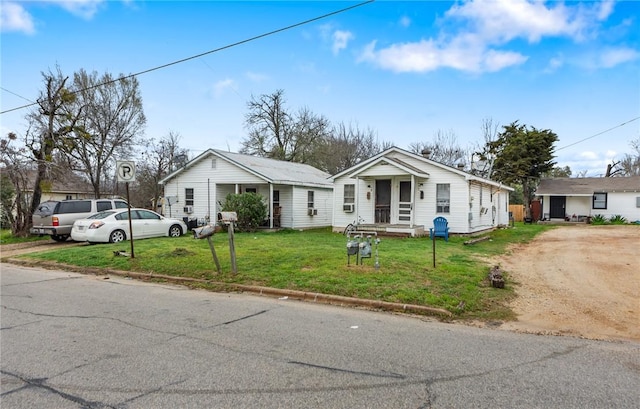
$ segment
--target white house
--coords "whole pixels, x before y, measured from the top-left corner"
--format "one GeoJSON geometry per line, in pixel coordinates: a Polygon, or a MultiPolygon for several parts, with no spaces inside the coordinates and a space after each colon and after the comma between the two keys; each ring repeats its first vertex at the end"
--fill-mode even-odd
{"type": "Polygon", "coordinates": [[[633,176],[629,177],[561,178],[542,179],[535,193],[542,201],[542,218],[546,220],[565,219],[580,221],[594,215],[599,214],[609,218],[615,215],[621,215],[631,222],[640,220],[640,176],[633,176]]]}
{"type": "Polygon", "coordinates": [[[514,190],[498,182],[475,176],[457,167],[448,166],[419,155],[393,147],[379,154],[333,176],[334,186],[333,231],[341,231],[350,223],[374,227],[390,233],[406,233],[414,236],[427,235],[435,217],[442,216],[447,219],[451,233],[466,234],[491,229],[499,225],[507,225],[509,221],[509,192],[514,190]]]}
{"type": "Polygon", "coordinates": [[[210,220],[215,221],[217,213],[221,210],[219,204],[231,193],[253,192],[263,196],[268,206],[269,214],[266,226],[299,229],[304,229],[330,226],[332,219],[332,208],[333,185],[329,174],[307,165],[217,150],[209,149],[160,181],[164,188],[165,196],[163,211],[165,215],[192,220],[197,219],[200,225],[210,220]]]}

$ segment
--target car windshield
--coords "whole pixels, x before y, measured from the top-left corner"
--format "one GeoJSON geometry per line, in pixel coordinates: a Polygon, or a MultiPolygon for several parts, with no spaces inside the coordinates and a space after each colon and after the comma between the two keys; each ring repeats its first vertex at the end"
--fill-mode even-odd
{"type": "Polygon", "coordinates": [[[88,217],[86,218],[89,219],[103,219],[117,212],[114,211],[112,210],[110,211],[105,211],[99,212],[88,217]]]}

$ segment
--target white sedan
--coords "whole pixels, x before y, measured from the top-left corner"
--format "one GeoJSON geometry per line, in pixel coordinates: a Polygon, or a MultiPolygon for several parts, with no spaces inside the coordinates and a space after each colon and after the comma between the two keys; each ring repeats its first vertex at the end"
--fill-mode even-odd
{"type": "MultiPolygon", "coordinates": [[[[115,209],[100,212],[92,215],[85,219],[81,219],[74,222],[71,232],[71,237],[74,241],[94,243],[105,242],[113,243],[128,240],[130,230],[128,209],[115,209]]],[[[187,231],[187,226],[182,220],[167,218],[155,212],[145,209],[131,208],[131,231],[134,239],[168,236],[173,237],[179,237],[187,231]]]]}

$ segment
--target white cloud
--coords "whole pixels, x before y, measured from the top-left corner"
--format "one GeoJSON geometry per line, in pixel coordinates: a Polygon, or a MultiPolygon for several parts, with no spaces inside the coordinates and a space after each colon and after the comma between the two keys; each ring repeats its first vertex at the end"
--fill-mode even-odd
{"type": "Polygon", "coordinates": [[[226,91],[230,89],[235,91],[236,87],[236,82],[232,79],[226,78],[228,79],[221,80],[214,84],[214,93],[216,97],[218,97],[225,93],[226,91]]]}
{"type": "Polygon", "coordinates": [[[405,28],[410,26],[411,24],[411,20],[409,17],[405,16],[402,16],[399,22],[400,26],[405,27],[405,28]]]}
{"type": "Polygon", "coordinates": [[[245,74],[248,79],[253,82],[259,83],[265,81],[270,78],[267,75],[259,73],[251,72],[250,71],[245,74]]]}
{"type": "Polygon", "coordinates": [[[544,36],[557,36],[561,35],[578,36],[587,25],[580,7],[569,8],[562,3],[555,3],[555,7],[548,7],[545,3],[537,1],[533,2],[526,0],[476,0],[453,6],[446,14],[447,17],[464,19],[468,21],[478,34],[490,42],[504,43],[516,38],[525,38],[530,42],[537,42],[544,36]]]}
{"type": "Polygon", "coordinates": [[[582,159],[590,160],[594,160],[598,158],[598,156],[595,152],[589,151],[583,151],[585,152],[581,152],[578,156],[582,159]]]}
{"type": "Polygon", "coordinates": [[[84,19],[91,19],[98,11],[100,7],[105,0],[47,0],[48,3],[56,4],[73,14],[84,19]]]}
{"type": "MultiPolygon", "coordinates": [[[[568,37],[579,42],[589,33],[598,27],[598,21],[605,19],[612,13],[613,3],[608,0],[587,5],[581,4],[568,6],[563,3],[550,3],[528,0],[471,0],[461,3],[457,3],[445,13],[444,20],[455,20],[460,28],[453,32],[441,32],[438,36],[414,42],[392,44],[377,50],[375,41],[370,42],[360,54],[359,61],[369,62],[382,68],[398,72],[426,72],[442,68],[451,68],[463,71],[477,73],[498,71],[525,63],[529,57],[518,51],[505,49],[512,40],[523,39],[530,43],[536,43],[545,37],[568,37]]],[[[619,52],[602,56],[601,65],[614,64],[634,58],[634,54],[619,52]]],[[[559,68],[562,64],[561,59],[552,59],[546,71],[559,68]]]]}
{"type": "Polygon", "coordinates": [[[529,58],[517,52],[505,51],[488,50],[484,55],[483,67],[485,71],[494,72],[499,71],[504,68],[515,65],[519,65],[525,62],[529,58]]]}
{"type": "Polygon", "coordinates": [[[29,34],[33,34],[35,31],[34,23],[31,15],[20,4],[13,2],[3,2],[2,7],[0,7],[0,28],[2,32],[21,32],[29,34]]]}
{"type": "Polygon", "coordinates": [[[353,39],[354,37],[352,33],[348,31],[336,30],[332,36],[333,41],[332,50],[334,55],[337,55],[341,50],[346,48],[349,41],[353,39]]]}
{"type": "Polygon", "coordinates": [[[605,0],[598,3],[599,7],[599,9],[597,9],[597,19],[601,21],[603,21],[607,19],[611,14],[613,12],[614,0],[605,0]]]}
{"type": "Polygon", "coordinates": [[[611,68],[617,65],[627,62],[636,60],[640,57],[640,53],[634,49],[626,48],[612,48],[603,51],[598,57],[598,61],[596,63],[597,66],[605,68],[611,68]]]}
{"type": "Polygon", "coordinates": [[[545,70],[546,73],[550,73],[555,71],[560,68],[564,65],[564,60],[562,56],[558,56],[551,58],[548,63],[547,67],[545,70]]]}
{"type": "Polygon", "coordinates": [[[523,64],[528,58],[516,52],[493,50],[485,50],[482,44],[477,44],[472,35],[464,38],[460,37],[448,44],[440,44],[434,40],[424,40],[414,43],[396,44],[384,49],[376,50],[376,42],[368,43],[360,57],[360,61],[368,61],[384,69],[388,69],[395,72],[427,72],[436,70],[440,68],[450,68],[470,72],[495,72],[509,66],[523,64]]]}

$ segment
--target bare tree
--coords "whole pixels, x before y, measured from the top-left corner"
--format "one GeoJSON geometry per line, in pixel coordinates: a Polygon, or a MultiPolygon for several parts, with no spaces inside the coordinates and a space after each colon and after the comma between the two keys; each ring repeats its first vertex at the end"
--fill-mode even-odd
{"type": "Polygon", "coordinates": [[[318,167],[323,170],[331,174],[336,174],[368,158],[373,156],[381,151],[381,144],[378,142],[376,132],[369,128],[364,129],[360,129],[357,124],[346,124],[342,122],[333,127],[331,134],[324,142],[319,154],[322,159],[318,167]]]}
{"type": "Polygon", "coordinates": [[[75,106],[83,109],[80,126],[74,129],[76,137],[71,144],[67,145],[65,151],[72,167],[86,174],[94,190],[95,197],[101,196],[106,177],[115,170],[115,159],[129,158],[134,146],[143,133],[146,120],[143,110],[138,81],[134,76],[126,78],[122,76],[117,79],[106,73],[100,77],[96,71],[90,74],[81,69],[74,77],[74,86],[76,90],[75,106]]]}
{"type": "Polygon", "coordinates": [[[34,172],[34,168],[25,148],[20,148],[13,146],[18,137],[13,133],[9,133],[6,139],[0,139],[0,200],[3,228],[7,225],[11,228],[12,235],[17,236],[25,236],[28,231],[31,217],[29,195],[26,193],[34,187],[29,182],[29,174],[34,172]]]}
{"type": "Polygon", "coordinates": [[[41,92],[37,102],[37,108],[27,114],[27,119],[31,124],[26,133],[25,145],[35,160],[37,168],[34,183],[33,195],[29,211],[32,213],[40,203],[43,184],[50,184],[54,170],[52,166],[55,153],[69,145],[78,123],[79,117],[82,113],[82,107],[74,107],[76,96],[66,88],[68,77],[63,76],[59,68],[54,72],[42,73],[45,84],[45,90],[41,92]]]}
{"type": "Polygon", "coordinates": [[[182,158],[188,158],[188,150],[178,147],[181,137],[179,133],[171,131],[165,136],[156,142],[153,138],[147,142],[146,152],[142,152],[142,157],[138,163],[136,171],[136,184],[134,198],[130,201],[137,206],[146,207],[150,207],[154,210],[157,210],[158,198],[163,196],[162,188],[158,181],[177,168],[177,160],[182,160],[182,158]]]}
{"type": "Polygon", "coordinates": [[[322,115],[316,115],[306,107],[293,114],[288,111],[285,105],[284,90],[277,90],[272,94],[253,97],[247,104],[249,111],[245,119],[245,124],[249,132],[248,137],[242,143],[241,153],[267,157],[280,160],[312,164],[319,163],[316,152],[330,132],[330,121],[322,115]]]}
{"type": "Polygon", "coordinates": [[[498,139],[500,132],[500,125],[491,118],[487,117],[482,120],[481,127],[481,131],[483,139],[483,144],[474,146],[472,149],[470,169],[470,172],[478,176],[487,178],[491,178],[493,163],[496,157],[486,148],[498,139]]]}
{"type": "Polygon", "coordinates": [[[293,121],[291,131],[292,135],[291,150],[285,155],[286,160],[308,164],[313,166],[317,166],[322,163],[322,159],[318,154],[320,148],[326,139],[330,136],[331,126],[330,121],[324,116],[315,114],[306,107],[299,110],[293,121]]]}
{"type": "Polygon", "coordinates": [[[247,103],[248,111],[245,118],[245,125],[248,130],[248,138],[242,141],[241,153],[273,158],[275,159],[286,160],[286,153],[290,148],[292,141],[292,118],[285,108],[284,90],[279,89],[272,94],[254,97],[247,103]]]}
{"type": "Polygon", "coordinates": [[[417,154],[422,154],[428,152],[429,158],[435,161],[451,166],[455,166],[461,163],[467,165],[467,149],[463,148],[458,144],[456,133],[452,130],[446,131],[438,130],[434,136],[432,142],[414,142],[409,145],[409,150],[417,154]]]}
{"type": "Polygon", "coordinates": [[[608,165],[606,176],[640,176],[640,138],[631,141],[630,144],[635,153],[625,154],[621,160],[608,165]]]}

